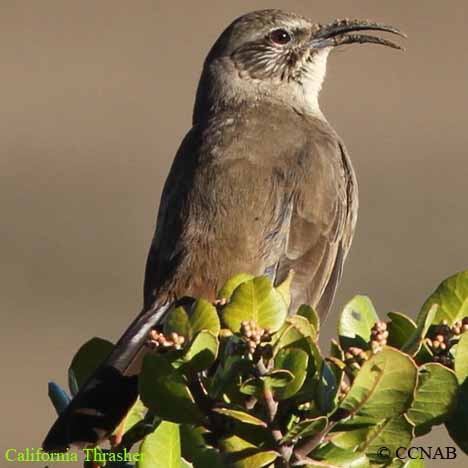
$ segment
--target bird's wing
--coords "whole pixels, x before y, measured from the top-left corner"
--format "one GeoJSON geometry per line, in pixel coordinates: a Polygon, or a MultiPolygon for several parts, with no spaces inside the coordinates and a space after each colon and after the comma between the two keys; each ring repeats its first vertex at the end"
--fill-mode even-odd
{"type": "MultiPolygon", "coordinates": [[[[262,119],[243,119],[249,123],[235,130],[244,136],[241,142],[234,137],[224,147],[222,165],[209,171],[211,179],[202,183],[205,199],[194,200],[197,192],[193,186],[194,175],[200,171],[195,133],[189,133],[176,158],[163,191],[155,236],[148,257],[145,281],[145,308],[152,306],[156,295],[160,306],[166,290],[164,283],[173,284],[172,276],[182,256],[193,255],[193,249],[211,248],[219,256],[223,254],[222,235],[232,243],[234,238],[242,247],[230,263],[236,271],[231,271],[226,264],[216,273],[222,283],[232,274],[243,272],[258,274],[264,271],[280,283],[292,268],[296,273],[292,286],[292,311],[303,302],[318,307],[324,316],[332,300],[354,229],[356,205],[355,181],[351,165],[339,138],[327,122],[319,119],[307,120],[293,113],[285,115],[289,123],[285,130],[284,113],[269,112],[268,126],[262,119]],[[187,245],[180,235],[187,223],[195,223],[194,214],[200,219],[211,219],[210,224],[224,228],[217,231],[210,245],[187,245]],[[187,214],[184,203],[201,205],[187,214]],[[224,205],[226,214],[212,208],[220,204],[224,205]],[[254,241],[244,242],[247,237],[254,241]]],[[[194,280],[200,265],[196,262],[191,265],[194,280]]],[[[203,291],[202,287],[191,291],[203,291]]]]}
{"type": "Polygon", "coordinates": [[[275,282],[280,283],[292,269],[295,274],[291,289],[292,300],[291,311],[295,311],[300,304],[305,303],[310,304],[317,308],[321,316],[325,316],[332,302],[342,271],[343,264],[351,242],[356,219],[357,205],[357,189],[352,167],[346,152],[339,139],[333,131],[322,123],[317,123],[312,139],[302,148],[302,158],[306,160],[304,176],[297,185],[292,202],[292,211],[290,219],[288,237],[284,253],[278,261],[275,282]]]}
{"type": "Polygon", "coordinates": [[[184,225],[182,211],[182,206],[187,198],[186,194],[190,189],[190,185],[193,180],[193,174],[196,170],[197,166],[196,152],[190,151],[191,147],[196,146],[196,132],[192,129],[186,135],[173,162],[163,188],[157,219],[155,233],[151,244],[146,263],[144,282],[144,311],[154,306],[155,299],[160,305],[172,299],[165,296],[161,289],[162,284],[171,280],[171,274],[179,254],[177,243],[184,225]],[[156,291],[160,292],[158,297],[154,296],[156,291]],[[183,157],[188,154],[192,157],[183,157]]]}

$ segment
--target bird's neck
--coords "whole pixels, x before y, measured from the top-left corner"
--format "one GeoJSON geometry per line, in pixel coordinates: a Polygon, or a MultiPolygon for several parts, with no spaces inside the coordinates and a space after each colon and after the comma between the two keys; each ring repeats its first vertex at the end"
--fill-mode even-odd
{"type": "Polygon", "coordinates": [[[292,108],[298,113],[315,117],[325,120],[319,105],[319,94],[325,77],[328,52],[326,51],[315,56],[312,62],[307,65],[300,79],[296,81],[282,82],[276,82],[249,79],[237,71],[231,62],[227,60],[223,63],[217,63],[216,66],[205,65],[198,88],[193,117],[193,124],[196,125],[208,120],[220,112],[228,110],[235,113],[244,106],[253,106],[265,103],[278,104],[292,108]]]}

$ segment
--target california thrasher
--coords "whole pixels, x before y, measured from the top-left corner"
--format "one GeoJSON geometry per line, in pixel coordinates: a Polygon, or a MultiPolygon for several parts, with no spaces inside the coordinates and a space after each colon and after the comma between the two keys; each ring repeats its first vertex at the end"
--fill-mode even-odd
{"type": "Polygon", "coordinates": [[[295,274],[291,289],[293,311],[302,303],[312,304],[324,318],[332,302],[352,239],[358,207],[356,180],[350,160],[343,144],[320,110],[318,96],[325,76],[327,57],[332,49],[342,44],[373,43],[398,48],[392,41],[355,32],[365,30],[377,30],[401,35],[397,28],[367,21],[343,20],[320,26],[301,16],[277,10],[265,10],[251,13],[237,19],[221,34],[206,58],[197,93],[193,116],[193,125],[179,148],[162,193],[156,229],[147,260],[143,311],[122,336],[110,355],[83,387],[53,425],[43,444],[45,451],[64,451],[71,445],[94,445],[109,435],[133,404],[138,394],[137,376],[148,333],[162,318],[170,306],[182,296],[204,297],[213,300],[222,283],[237,273],[266,274],[277,284],[293,269],[295,274]]]}

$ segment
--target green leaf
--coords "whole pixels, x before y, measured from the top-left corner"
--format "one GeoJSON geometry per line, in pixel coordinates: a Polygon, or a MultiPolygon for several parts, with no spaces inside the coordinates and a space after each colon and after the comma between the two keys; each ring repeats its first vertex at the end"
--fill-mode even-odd
{"type": "Polygon", "coordinates": [[[307,318],[302,316],[297,315],[293,315],[288,318],[286,323],[291,324],[302,336],[307,338],[310,337],[315,339],[317,335],[316,336],[316,331],[313,325],[309,322],[307,318]]]}
{"type": "Polygon", "coordinates": [[[266,427],[257,425],[249,424],[237,420],[232,420],[229,428],[232,432],[227,433],[222,437],[227,437],[231,435],[234,435],[257,447],[261,447],[263,449],[268,448],[272,448],[275,444],[271,431],[266,427]]]}
{"type": "Polygon", "coordinates": [[[140,447],[140,459],[137,464],[137,468],[181,468],[181,454],[179,429],[178,425],[167,421],[162,421],[154,432],[145,437],[140,447]]]}
{"type": "MultiPolygon", "coordinates": [[[[337,433],[331,437],[331,442],[338,447],[344,449],[355,450],[364,443],[367,439],[370,430],[370,426],[366,426],[337,433]]],[[[373,424],[375,426],[375,420],[373,424]]]]}
{"type": "Polygon", "coordinates": [[[179,306],[170,310],[164,323],[164,334],[167,336],[174,332],[181,336],[183,336],[187,339],[191,339],[191,328],[187,312],[183,306],[179,306]]]}
{"type": "Polygon", "coordinates": [[[180,368],[180,371],[188,374],[192,374],[209,368],[214,362],[217,356],[219,344],[217,337],[210,331],[204,330],[198,333],[193,340],[182,359],[184,362],[180,368]]]}
{"type": "Polygon", "coordinates": [[[218,298],[230,300],[233,293],[235,289],[243,283],[250,280],[254,279],[254,276],[249,274],[242,273],[233,277],[227,281],[218,294],[218,298]]]}
{"type": "Polygon", "coordinates": [[[405,462],[402,468],[424,468],[425,464],[423,459],[421,458],[417,458],[419,459],[412,458],[414,459],[410,459],[405,462]]]}
{"type": "Polygon", "coordinates": [[[212,448],[206,448],[199,452],[195,458],[193,462],[195,468],[227,468],[223,461],[221,456],[218,451],[212,448]]]}
{"type": "MultiPolygon", "coordinates": [[[[420,458],[413,458],[406,460],[406,462],[398,458],[396,458],[392,460],[390,464],[385,464],[385,468],[425,468],[424,459],[420,458]]],[[[413,453],[412,456],[414,456],[413,453]]]]}
{"type": "Polygon", "coordinates": [[[426,301],[422,308],[418,319],[426,313],[436,303],[439,307],[431,323],[437,324],[446,319],[450,325],[468,315],[468,270],[454,275],[448,278],[442,282],[426,301]]]}
{"type": "Polygon", "coordinates": [[[339,319],[338,326],[338,331],[340,343],[343,349],[347,349],[352,346],[368,349],[368,343],[370,338],[372,326],[378,321],[378,317],[374,307],[370,299],[366,296],[362,296],[358,295],[353,298],[345,307],[339,319]]]}
{"type": "Polygon", "coordinates": [[[317,387],[319,379],[316,375],[322,367],[322,363],[323,359],[317,345],[310,336],[307,338],[301,338],[288,345],[288,348],[292,347],[303,350],[309,357],[306,372],[306,377],[304,383],[298,392],[293,397],[296,401],[301,403],[310,402],[316,398],[317,387]]]}
{"type": "Polygon", "coordinates": [[[375,425],[376,421],[376,418],[371,416],[354,415],[348,419],[341,420],[336,430],[341,430],[338,428],[343,428],[347,431],[370,426],[375,425]]]}
{"type": "Polygon", "coordinates": [[[305,351],[295,348],[286,348],[279,351],[275,358],[275,367],[288,370],[293,374],[294,378],[289,384],[275,392],[275,396],[277,400],[287,399],[294,395],[302,386],[307,375],[307,369],[309,356],[305,351]]]}
{"type": "Polygon", "coordinates": [[[191,423],[195,424],[203,422],[204,417],[195,403],[191,394],[181,375],[169,364],[165,358],[157,354],[150,354],[144,357],[142,371],[139,377],[139,391],[143,403],[160,417],[166,420],[179,423],[191,423]]]}
{"type": "Polygon", "coordinates": [[[305,338],[315,338],[315,331],[309,321],[304,317],[295,315],[288,317],[286,321],[277,334],[276,338],[273,342],[274,346],[274,354],[276,354],[278,350],[289,346],[305,338]]]}
{"type": "Polygon", "coordinates": [[[320,409],[322,413],[327,414],[331,412],[335,407],[335,402],[338,389],[338,384],[335,373],[334,373],[330,363],[324,360],[322,364],[318,389],[317,400],[320,409]]]}
{"type": "Polygon", "coordinates": [[[456,408],[452,415],[445,425],[451,437],[467,456],[468,454],[468,379],[465,379],[464,383],[459,388],[459,390],[456,408]]]}
{"type": "Polygon", "coordinates": [[[143,404],[139,397],[125,417],[124,419],[119,425],[113,434],[124,434],[128,431],[138,423],[143,420],[147,411],[147,409],[143,404]]]}
{"type": "Polygon", "coordinates": [[[275,451],[265,451],[264,449],[260,449],[237,436],[232,436],[221,440],[220,445],[223,450],[228,453],[227,462],[227,466],[234,468],[260,468],[268,466],[279,456],[275,451]]]}
{"type": "MultiPolygon", "coordinates": [[[[340,468],[368,468],[370,465],[368,459],[364,453],[357,453],[350,450],[339,448],[330,443],[328,443],[318,448],[311,453],[308,457],[317,460],[322,460],[329,465],[326,466],[340,468]]],[[[323,468],[323,464],[317,463],[307,464],[307,468],[323,468]]]]}
{"type": "Polygon", "coordinates": [[[299,308],[296,315],[301,316],[307,318],[307,320],[311,323],[315,330],[317,335],[319,333],[320,325],[320,319],[318,314],[315,309],[314,309],[309,305],[304,304],[299,307],[299,308]]]}
{"type": "Polygon", "coordinates": [[[281,442],[283,443],[287,443],[292,441],[310,437],[315,435],[319,433],[324,430],[328,423],[328,417],[323,416],[316,418],[312,419],[308,419],[301,421],[293,426],[286,434],[283,438],[281,442]]]}
{"type": "Polygon", "coordinates": [[[240,387],[240,391],[242,394],[259,397],[263,396],[264,387],[279,389],[286,386],[294,379],[294,375],[289,370],[278,369],[280,370],[274,370],[265,376],[248,378],[248,379],[244,381],[240,387]]]}
{"type": "Polygon", "coordinates": [[[391,320],[388,324],[388,329],[389,335],[387,340],[387,344],[391,346],[396,348],[401,349],[406,342],[411,338],[416,329],[416,325],[413,320],[403,314],[395,312],[389,312],[388,316],[391,320]]]}
{"type": "Polygon", "coordinates": [[[48,395],[58,415],[59,415],[65,410],[69,403],[70,403],[71,399],[63,388],[59,385],[54,382],[50,381],[48,384],[48,395]]]}
{"type": "Polygon", "coordinates": [[[72,360],[68,371],[69,385],[72,395],[76,394],[78,389],[83,385],[97,368],[108,356],[115,346],[107,340],[95,337],[82,345],[72,360]]]}
{"type": "Polygon", "coordinates": [[[387,462],[396,456],[396,451],[401,447],[409,447],[413,438],[413,426],[404,414],[390,418],[377,424],[371,428],[364,444],[358,448],[358,451],[364,451],[372,462],[387,462]],[[381,448],[385,446],[388,450],[388,456],[382,456],[381,448]]]}
{"type": "Polygon", "coordinates": [[[275,287],[276,291],[280,294],[284,301],[287,308],[289,308],[291,303],[291,299],[290,288],[292,281],[294,277],[294,271],[290,270],[285,280],[277,286],[275,287]]]}
{"type": "MultiPolygon", "coordinates": [[[[229,389],[235,389],[237,394],[237,384],[240,383],[241,379],[251,375],[253,368],[252,361],[245,359],[241,356],[234,354],[230,354],[228,348],[227,344],[220,359],[220,365],[217,366],[215,373],[208,388],[208,391],[211,398],[216,399],[223,393],[229,392],[229,389]]],[[[235,335],[228,340],[235,342],[239,340],[235,335]]]]}
{"type": "Polygon", "coordinates": [[[261,378],[266,386],[270,388],[283,388],[287,386],[293,382],[294,378],[294,374],[288,370],[284,369],[277,369],[279,370],[274,370],[268,373],[268,374],[261,378]]]}
{"type": "Polygon", "coordinates": [[[265,427],[268,425],[265,422],[258,418],[244,411],[237,410],[225,408],[216,408],[212,411],[226,416],[242,422],[247,424],[265,427]]]}
{"type": "Polygon", "coordinates": [[[344,353],[339,344],[336,340],[332,339],[331,341],[330,348],[330,356],[333,358],[338,359],[342,361],[344,360],[344,353]]]}
{"type": "Polygon", "coordinates": [[[180,432],[182,455],[184,458],[191,462],[207,447],[206,442],[204,439],[203,434],[207,432],[207,430],[201,426],[197,426],[186,424],[182,424],[179,426],[180,432]]]}
{"type": "Polygon", "coordinates": [[[240,392],[246,395],[259,397],[263,394],[264,384],[260,378],[253,377],[244,381],[240,387],[240,392]]]}
{"type": "Polygon", "coordinates": [[[280,294],[274,289],[270,280],[266,277],[262,276],[247,281],[239,285],[232,294],[231,301],[227,304],[222,313],[222,317],[224,322],[229,329],[234,332],[239,332],[242,321],[249,320],[253,320],[260,328],[267,328],[272,332],[278,330],[285,321],[287,314],[287,308],[280,294]]]}
{"type": "Polygon", "coordinates": [[[456,399],[458,388],[457,379],[455,373],[449,369],[439,364],[434,363],[430,363],[423,366],[419,369],[419,381],[414,400],[407,414],[409,418],[416,426],[416,435],[421,435],[429,431],[431,426],[444,422],[456,404],[456,399]]]}
{"type": "Polygon", "coordinates": [[[402,413],[410,407],[417,381],[417,370],[416,366],[409,356],[391,347],[387,347],[366,361],[358,373],[348,393],[342,402],[340,408],[347,411],[365,416],[375,417],[377,419],[386,419],[402,413]]]}
{"type": "Polygon", "coordinates": [[[203,299],[199,299],[193,304],[189,320],[191,328],[192,336],[194,336],[199,332],[203,330],[208,330],[217,335],[220,330],[220,320],[216,308],[209,302],[203,299]]]}
{"type": "Polygon", "coordinates": [[[410,338],[404,345],[402,348],[402,351],[408,354],[412,355],[416,355],[419,351],[421,349],[421,345],[430,327],[433,322],[437,312],[438,306],[435,304],[426,310],[418,316],[417,323],[417,327],[414,331],[410,338]]]}
{"type": "Polygon", "coordinates": [[[422,341],[421,345],[418,351],[417,352],[413,357],[415,361],[418,365],[421,365],[426,363],[433,362],[434,355],[433,354],[426,341],[422,341]]]}
{"type": "Polygon", "coordinates": [[[384,466],[384,468],[403,468],[404,463],[403,462],[403,461],[398,458],[395,458],[389,462],[387,462],[383,465],[382,464],[378,464],[370,465],[374,467],[376,466],[380,467],[380,466],[384,466]]]}
{"type": "Polygon", "coordinates": [[[462,385],[468,378],[468,332],[464,332],[461,336],[457,344],[456,349],[454,366],[458,381],[462,385]]]}

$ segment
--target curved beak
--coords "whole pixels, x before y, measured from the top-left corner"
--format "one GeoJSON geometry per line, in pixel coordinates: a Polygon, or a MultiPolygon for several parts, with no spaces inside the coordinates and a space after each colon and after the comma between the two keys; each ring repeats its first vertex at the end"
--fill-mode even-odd
{"type": "Polygon", "coordinates": [[[396,27],[379,23],[371,22],[367,20],[351,20],[345,19],[343,20],[336,20],[326,25],[319,25],[317,31],[312,34],[312,38],[310,42],[310,47],[317,49],[329,47],[334,47],[346,44],[357,43],[367,43],[378,44],[401,50],[405,50],[401,46],[389,40],[366,34],[352,34],[357,31],[382,31],[397,35],[401,37],[408,37],[396,27]]]}

